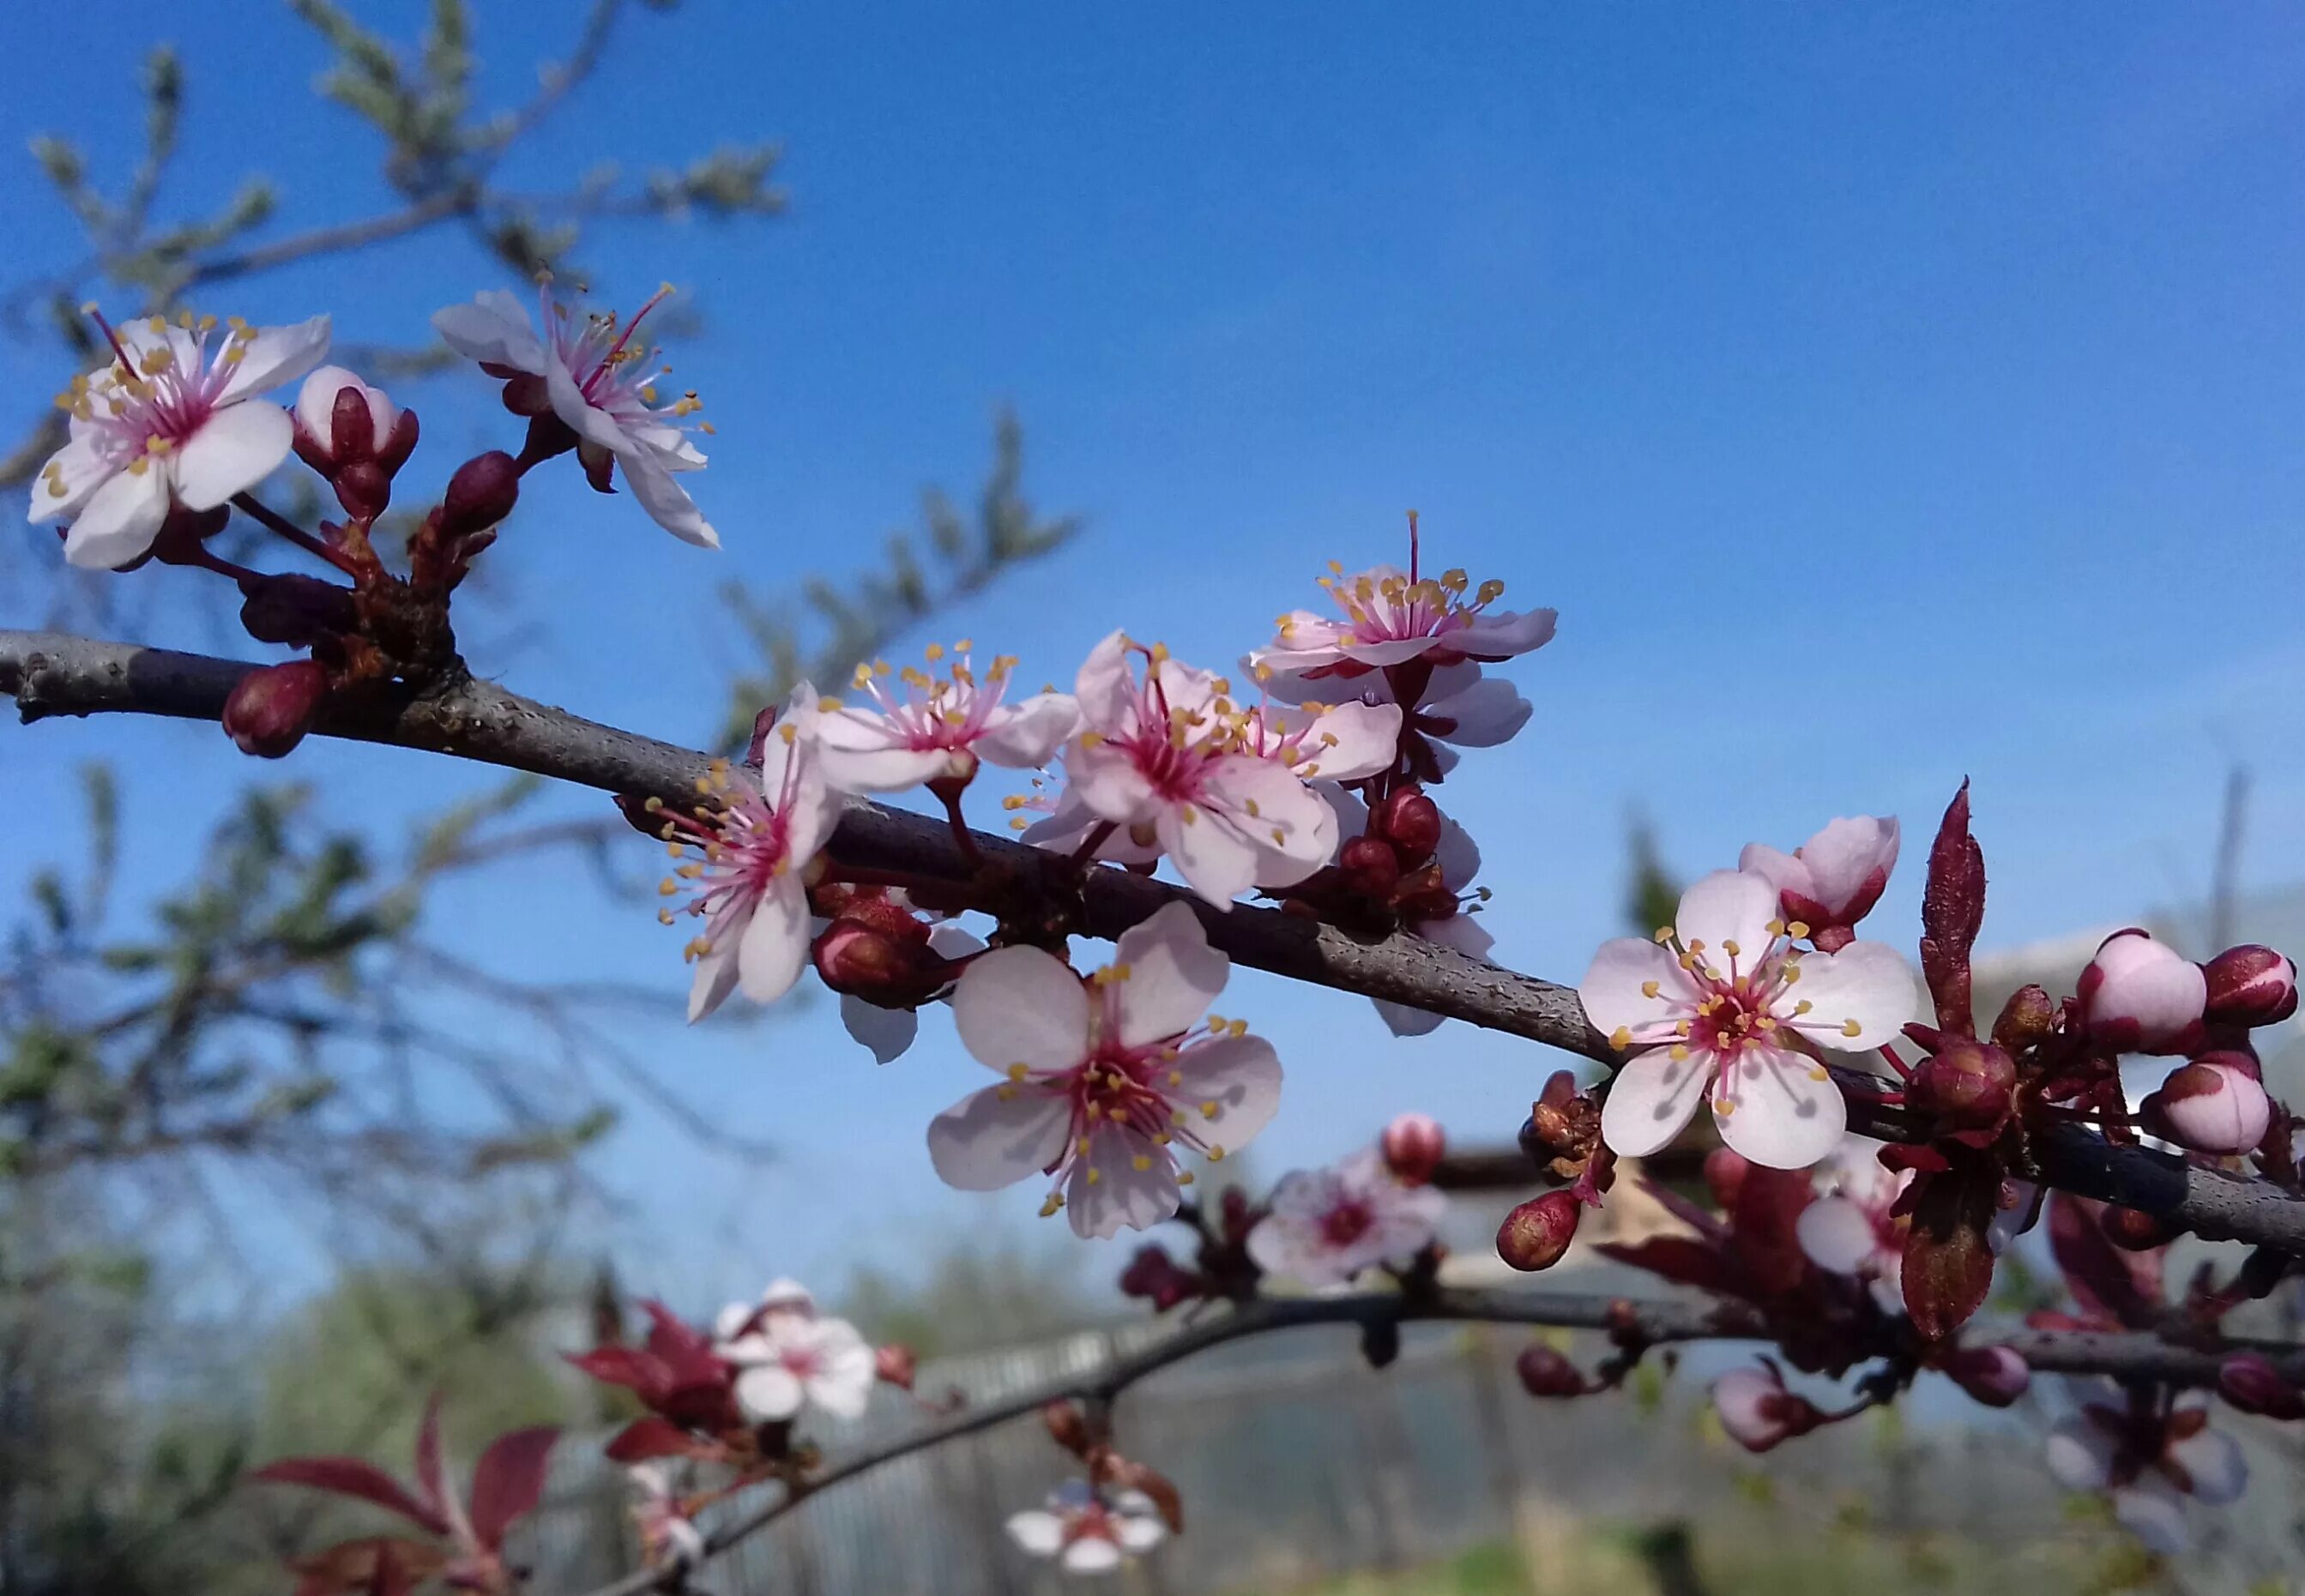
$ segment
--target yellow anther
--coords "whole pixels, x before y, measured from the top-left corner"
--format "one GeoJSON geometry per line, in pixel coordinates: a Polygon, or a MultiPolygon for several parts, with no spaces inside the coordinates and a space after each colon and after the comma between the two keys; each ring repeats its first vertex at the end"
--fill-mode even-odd
{"type": "Polygon", "coordinates": [[[1017,1094],[1017,1090],[1014,1085],[1001,1084],[995,1088],[997,1099],[1002,1101],[1009,1101],[1014,1099],[1017,1094]]]}
{"type": "Polygon", "coordinates": [[[1841,1029],[1841,1035],[1852,1039],[1858,1037],[1862,1034],[1863,1028],[1858,1020],[1851,1018],[1845,1020],[1841,1029]]]}
{"type": "Polygon", "coordinates": [[[1795,1016],[1804,1015],[1811,1012],[1814,1006],[1808,999],[1797,1000],[1794,1010],[1795,1016]]]}
{"type": "Polygon", "coordinates": [[[1669,1050],[1669,1056],[1671,1060],[1679,1062],[1687,1060],[1690,1055],[1690,1049],[1685,1044],[1674,1043],[1669,1050]]]}
{"type": "Polygon", "coordinates": [[[1813,1081],[1822,1082],[1830,1079],[1830,1072],[1821,1065],[1813,1065],[1809,1073],[1810,1077],[1813,1081]]]}
{"type": "Polygon", "coordinates": [[[1132,1159],[1132,1167],[1139,1173],[1146,1172],[1151,1167],[1152,1160],[1149,1155],[1138,1154],[1132,1159]]]}
{"type": "Polygon", "coordinates": [[[1087,1184],[1093,1185],[1099,1184],[1101,1180],[1101,1170],[1093,1167],[1085,1171],[1084,1180],[1087,1184]]]}
{"type": "Polygon", "coordinates": [[[1725,1117],[1732,1116],[1737,1106],[1733,1101],[1724,1099],[1716,1099],[1713,1106],[1716,1115],[1725,1117]]]}
{"type": "Polygon", "coordinates": [[[1611,1046],[1618,1050],[1621,1050],[1630,1046],[1632,1039],[1629,1027],[1620,1025],[1612,1032],[1609,1039],[1611,1046]]]}
{"type": "Polygon", "coordinates": [[[1794,921],[1785,926],[1785,933],[1797,939],[1807,938],[1810,934],[1810,928],[1805,921],[1794,921]]]}
{"type": "Polygon", "coordinates": [[[1021,1083],[1029,1077],[1029,1066],[1021,1061],[1009,1065],[1005,1073],[1011,1082],[1021,1083]]]}
{"type": "Polygon", "coordinates": [[[679,883],[668,876],[661,881],[659,887],[659,895],[663,896],[676,896],[680,890],[679,883]]]}
{"type": "Polygon", "coordinates": [[[1741,947],[1736,940],[1724,939],[1722,945],[1722,949],[1732,958],[1741,955],[1741,947]]]}
{"type": "Polygon", "coordinates": [[[1658,928],[1653,934],[1653,940],[1660,945],[1668,944],[1671,941],[1674,934],[1672,927],[1668,926],[1658,928]]]}
{"type": "Polygon", "coordinates": [[[1052,1192],[1048,1196],[1040,1210],[1040,1217],[1044,1218],[1052,1217],[1063,1208],[1064,1204],[1062,1197],[1052,1192]]]}
{"type": "Polygon", "coordinates": [[[1652,980],[1644,982],[1641,989],[1642,994],[1646,998],[1654,999],[1659,998],[1661,995],[1661,982],[1652,980]]]}
{"type": "Polygon", "coordinates": [[[1222,1160],[1226,1155],[1226,1150],[1220,1144],[1212,1144],[1207,1154],[1208,1159],[1212,1162],[1222,1160]]]}
{"type": "Polygon", "coordinates": [[[1081,1156],[1084,1156],[1090,1151],[1091,1142],[1089,1137],[1084,1136],[1077,1140],[1076,1151],[1081,1156]]]}
{"type": "Polygon", "coordinates": [[[659,924],[668,927],[674,923],[675,916],[669,909],[660,909],[657,913],[657,917],[659,924]]]}
{"type": "Polygon", "coordinates": [[[1180,1171],[1177,1177],[1178,1186],[1189,1186],[1195,1183],[1195,1175],[1189,1171],[1180,1171]]]}
{"type": "Polygon", "coordinates": [[[1798,964],[1789,962],[1780,972],[1780,979],[1788,983],[1795,982],[1799,979],[1801,972],[1798,964]]]}
{"type": "Polygon", "coordinates": [[[1229,1036],[1237,1039],[1246,1036],[1248,1027],[1247,1022],[1242,1019],[1237,1019],[1230,1022],[1227,1029],[1229,1036]]]}

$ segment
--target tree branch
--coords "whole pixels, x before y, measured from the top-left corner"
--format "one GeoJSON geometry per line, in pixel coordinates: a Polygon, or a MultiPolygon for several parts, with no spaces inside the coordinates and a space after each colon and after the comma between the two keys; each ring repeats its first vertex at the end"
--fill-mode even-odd
{"type": "MultiPolygon", "coordinates": [[[[1364,944],[1306,918],[1240,904],[1222,912],[1180,889],[1117,868],[1088,870],[1083,895],[1084,932],[1110,939],[1174,900],[1191,904],[1214,944],[1240,963],[1299,981],[1401,1003],[1613,1064],[1617,1056],[1586,1020],[1575,989],[1490,964],[1411,936],[1364,944]]],[[[330,705],[316,728],[326,734],[436,752],[515,768],[610,792],[689,803],[711,764],[705,754],[596,723],[468,677],[423,692],[391,688],[330,705]]],[[[2040,1176],[2051,1185],[2145,1210],[2175,1228],[2305,1253],[2305,1201],[2276,1186],[2138,1146],[2111,1144],[2083,1125],[2053,1126],[2034,1139],[2040,1176]]],[[[22,720],[117,712],[213,720],[250,664],[54,633],[0,631],[0,691],[14,697],[22,720]]],[[[859,801],[850,803],[831,846],[839,860],[965,882],[974,875],[944,821],[859,801]]],[[[1915,1134],[1901,1112],[1867,1099],[1888,1083],[1845,1070],[1852,1129],[1893,1141],[1915,1134]]],[[[1049,855],[1001,836],[975,835],[984,857],[1021,873],[1050,869],[1049,855]]]]}

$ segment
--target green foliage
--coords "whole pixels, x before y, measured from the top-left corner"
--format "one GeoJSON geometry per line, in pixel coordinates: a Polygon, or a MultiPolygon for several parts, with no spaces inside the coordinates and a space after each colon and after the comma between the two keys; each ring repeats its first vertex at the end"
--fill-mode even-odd
{"type": "Polygon", "coordinates": [[[1662,927],[1674,923],[1682,884],[1663,864],[1653,824],[1645,817],[1636,816],[1629,828],[1629,865],[1624,905],[1629,933],[1645,938],[1662,927]]]}

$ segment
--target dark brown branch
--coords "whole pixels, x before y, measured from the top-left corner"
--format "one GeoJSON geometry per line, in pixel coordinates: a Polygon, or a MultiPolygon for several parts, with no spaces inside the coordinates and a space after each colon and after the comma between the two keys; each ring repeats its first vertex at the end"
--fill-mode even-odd
{"type": "MultiPolygon", "coordinates": [[[[1215,944],[1240,963],[1311,983],[1402,1003],[1549,1045],[1604,1063],[1615,1062],[1607,1042],[1586,1023],[1574,989],[1497,967],[1412,937],[1364,944],[1308,919],[1246,905],[1221,912],[1178,888],[1117,869],[1093,869],[1085,878],[1083,930],[1110,939],[1172,900],[1191,903],[1215,944]]],[[[326,734],[449,754],[617,793],[690,802],[710,762],[705,754],[584,719],[469,678],[427,692],[386,692],[332,706],[317,728],[326,734]]],[[[2175,1228],[2305,1253],[2305,1202],[2269,1183],[2239,1176],[2140,1147],[2111,1144],[2081,1125],[2060,1125],[2036,1139],[2040,1175],[2049,1184],[2146,1210],[2175,1228]]],[[[23,719],[121,711],[213,721],[249,664],[59,634],[0,631],[0,690],[14,697],[23,719]]],[[[840,860],[965,882],[974,876],[944,821],[857,801],[847,810],[832,846],[840,860]]],[[[1842,1072],[1851,1093],[1851,1128],[1896,1141],[1912,1136],[1901,1112],[1867,1100],[1867,1077],[1842,1072]]],[[[1008,838],[978,833],[977,846],[986,858],[1021,873],[1048,869],[1048,856],[1008,838]]]]}

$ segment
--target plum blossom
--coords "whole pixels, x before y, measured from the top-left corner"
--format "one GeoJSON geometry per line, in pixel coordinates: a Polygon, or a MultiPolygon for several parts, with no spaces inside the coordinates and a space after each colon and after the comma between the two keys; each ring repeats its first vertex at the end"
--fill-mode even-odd
{"type": "Polygon", "coordinates": [[[736,1370],[733,1390],[739,1405],[754,1422],[768,1422],[788,1421],[810,1406],[842,1419],[854,1419],[864,1413],[879,1374],[876,1351],[849,1321],[817,1313],[812,1300],[800,1293],[805,1305],[764,1306],[750,1329],[715,1346],[716,1353],[736,1370]]]}
{"type": "Polygon", "coordinates": [[[1782,914],[1789,921],[1804,922],[1817,948],[1834,953],[1853,939],[1855,924],[1876,904],[1893,870],[1900,846],[1900,825],[1894,818],[1858,817],[1835,819],[1789,854],[1759,843],[1748,844],[1739,855],[1739,869],[1765,877],[1779,889],[1782,914]]]}
{"type": "MultiPolygon", "coordinates": [[[[837,788],[855,793],[896,791],[933,780],[965,781],[974,777],[980,760],[1012,768],[1031,769],[1044,766],[1078,727],[1079,707],[1070,695],[1045,691],[1012,705],[1002,700],[1016,661],[1012,656],[995,657],[981,682],[974,673],[968,641],[954,644],[954,659],[946,675],[939,678],[909,665],[895,674],[904,691],[895,695],[883,686],[892,669],[884,660],[857,666],[853,685],[872,698],[872,706],[829,704],[818,725],[818,738],[827,777],[837,788]]],[[[932,666],[945,658],[942,645],[931,645],[927,657],[932,666]]]]}
{"type": "Polygon", "coordinates": [[[608,492],[610,463],[622,468],[625,481],[652,520],[684,541],[717,548],[719,538],[676,477],[704,468],[707,458],[688,440],[685,419],[702,408],[693,392],[659,407],[658,381],[671,368],[656,366],[659,351],[632,341],[643,318],[673,291],[665,284],[623,323],[611,312],[578,313],[554,299],[549,282],[540,287],[545,337],[539,339],[520,301],[505,290],[484,291],[471,304],[445,307],[431,318],[443,341],[493,375],[514,379],[506,396],[523,414],[551,413],[576,435],[579,454],[594,486],[608,492]]]}
{"type": "Polygon", "coordinates": [[[1431,1241],[1448,1204],[1444,1194],[1428,1184],[1408,1184],[1392,1173],[1379,1148],[1357,1151],[1332,1168],[1289,1173],[1275,1187],[1267,1214],[1248,1235],[1248,1255],[1266,1272],[1315,1287],[1344,1284],[1365,1269],[1382,1263],[1405,1269],[1431,1241]]]}
{"type": "Polygon", "coordinates": [[[287,411],[254,396],[304,376],[325,358],[331,324],[325,315],[287,327],[256,328],[234,317],[212,355],[208,350],[217,318],[182,314],[174,325],[157,315],[115,328],[89,308],[114,352],[111,362],[74,379],[56,403],[66,412],[67,440],[44,464],[32,491],[28,519],[34,524],[62,519],[69,523],[64,548],[68,563],[83,568],[118,569],[148,554],[174,505],[196,512],[215,509],[260,481],[284,463],[293,444],[294,426],[287,411]]]}
{"type": "MultiPolygon", "coordinates": [[[[664,819],[659,833],[676,858],[693,849],[696,853],[660,884],[662,896],[679,896],[686,881],[693,895],[681,912],[703,918],[704,929],[685,950],[697,964],[688,1010],[692,1023],[710,1014],[739,986],[753,1002],[770,1003],[790,990],[808,961],[811,924],[804,875],[838,819],[838,804],[820,768],[814,741],[817,698],[805,682],[795,689],[761,746],[758,772],[734,772],[723,760],[703,780],[705,803],[692,811],[651,806],[664,819]]],[[[659,910],[661,922],[673,924],[675,910],[659,910]]]]}
{"type": "Polygon", "coordinates": [[[1578,989],[1587,1016],[1620,1049],[1643,1048],[1617,1072],[1603,1109],[1603,1138],[1620,1156],[1645,1157],[1673,1140],[1710,1089],[1716,1123],[1727,1145],[1755,1163],[1776,1168],[1806,1168],[1839,1144],[1846,1126],[1846,1104],[1817,1053],[1821,1046],[1853,1051],[1879,1046],[1916,1016],[1917,996],[1910,972],[1899,953],[1884,944],[1858,940],[1834,954],[1795,948],[1779,912],[1777,889],[1760,875],[1724,870],[1705,876],[1683,893],[1675,922],[1654,941],[1624,938],[1603,944],[1578,989]]]}
{"type": "Polygon", "coordinates": [[[2108,1383],[2075,1383],[2077,1395],[2094,1398],[2054,1426],[2046,1444],[2051,1474],[2068,1490],[2107,1492],[2118,1521],[2149,1549],[2165,1555],[2183,1551],[2190,1540],[2182,1504],[2187,1495],[2208,1506],[2226,1506],[2244,1494],[2248,1470],[2239,1446],[2231,1437],[2208,1428],[2207,1397],[2196,1392],[2172,1401],[2148,1387],[2126,1395],[2108,1383]]]}
{"type": "Polygon", "coordinates": [[[2142,1121],[2147,1129],[2194,1152],[2229,1156],[2249,1151],[2262,1142],[2271,1122],[2272,1105],[2259,1078],[2258,1062],[2250,1054],[2233,1049],[2204,1054],[2174,1069],[2140,1107],[2142,1121]]]}
{"type": "Polygon", "coordinates": [[[722,1343],[732,1342],[770,1323],[788,1320],[812,1320],[818,1317],[818,1307],[812,1294],[799,1282],[788,1277],[778,1277],[764,1290],[756,1303],[735,1302],[724,1305],[714,1320],[714,1338],[722,1343]]]}
{"type": "Polygon", "coordinates": [[[642,1540],[644,1559],[651,1564],[669,1562],[690,1566],[704,1557],[703,1533],[685,1511],[678,1494],[672,1489],[668,1471],[662,1463],[649,1461],[630,1465],[625,1472],[634,1491],[633,1514],[642,1540]]]}
{"type": "Polygon", "coordinates": [[[927,1142],[938,1174],[962,1190],[994,1190],[1042,1172],[1054,1177],[1043,1214],[1068,1209],[1072,1228],[1082,1236],[1109,1237],[1124,1226],[1142,1230],[1173,1216],[1193,1176],[1179,1169],[1179,1152],[1200,1152],[1213,1159],[1245,1144],[1268,1123],[1278,1105],[1282,1070],[1270,1043],[1246,1034],[1246,1022],[1201,1018],[1225,985],[1230,961],[1212,947],[1189,905],[1173,902],[1118,939],[1116,962],[1085,981],[1052,955],[1030,947],[999,947],[973,962],[951,998],[957,1029],[972,1056],[1008,1078],[965,1099],[931,1123],[927,1142]]]}
{"type": "Polygon", "coordinates": [[[1135,645],[1117,631],[1098,644],[1078,674],[1076,694],[1085,727],[1065,750],[1066,788],[1052,817],[1027,834],[1028,840],[1057,844],[1101,827],[1132,848],[1131,860],[1168,854],[1189,885],[1208,901],[1223,906],[1253,887],[1293,886],[1327,862],[1335,847],[1334,817],[1302,778],[1305,769],[1320,766],[1302,739],[1289,737],[1287,726],[1236,706],[1224,680],[1170,659],[1164,648],[1135,645]],[[1141,677],[1131,666],[1132,653],[1145,662],[1141,677]]]}
{"type": "Polygon", "coordinates": [[[1152,1498],[1138,1490],[1102,1493],[1084,1481],[1075,1481],[1051,1493],[1044,1508],[1015,1513],[1006,1521],[1006,1532],[1019,1548],[1033,1557],[1056,1559],[1065,1572],[1078,1574],[1104,1574],[1118,1568],[1126,1557],[1146,1553],[1166,1538],[1167,1531],[1152,1498]]]}
{"type": "Polygon", "coordinates": [[[1280,616],[1275,641],[1253,658],[1276,673],[1315,679],[1330,676],[1353,678],[1374,670],[1416,662],[1438,667],[1469,660],[1496,661],[1533,651],[1552,639],[1558,613],[1549,607],[1517,613],[1490,610],[1505,590],[1502,582],[1485,582],[1465,601],[1469,582],[1462,570],[1450,570],[1438,579],[1419,577],[1413,522],[1410,571],[1382,564],[1349,577],[1332,561],[1330,574],[1320,581],[1344,617],[1337,620],[1301,609],[1280,616]]]}
{"type": "Polygon", "coordinates": [[[1406,706],[1396,697],[1392,678],[1379,671],[1344,681],[1331,675],[1305,675],[1279,672],[1272,666],[1271,650],[1255,650],[1244,658],[1244,665],[1274,700],[1298,703],[1348,693],[1340,702],[1399,709],[1403,715],[1400,729],[1413,742],[1452,745],[1425,748],[1411,756],[1412,768],[1429,756],[1432,768],[1416,772],[1428,778],[1454,769],[1458,756],[1454,749],[1501,746],[1523,728],[1533,715],[1533,705],[1505,680],[1485,675],[1480,664],[1467,660],[1432,668],[1426,679],[1405,683],[1414,695],[1406,706]]]}
{"type": "Polygon", "coordinates": [[[335,443],[335,410],[339,395],[348,388],[358,395],[366,412],[369,429],[368,448],[380,448],[394,431],[403,412],[382,389],[372,387],[346,368],[328,364],[316,369],[304,379],[292,411],[294,426],[304,440],[303,450],[324,460],[333,458],[335,443]]]}
{"type": "Polygon", "coordinates": [[[1864,1280],[1884,1312],[1902,1315],[1901,1274],[1906,1221],[1891,1210],[1913,1177],[1910,1170],[1892,1171],[1880,1164],[1874,1142],[1852,1136],[1816,1170],[1822,1194],[1801,1211],[1796,1223],[1797,1240],[1812,1263],[1827,1271],[1864,1280]]]}
{"type": "Polygon", "coordinates": [[[1760,1367],[1734,1369],[1719,1377],[1709,1388],[1712,1403],[1724,1431],[1744,1449],[1756,1454],[1767,1452],[1786,1439],[1809,1432],[1824,1421],[1824,1415],[1804,1398],[1786,1390],[1781,1371],[1773,1361],[1764,1359],[1760,1367]]]}

